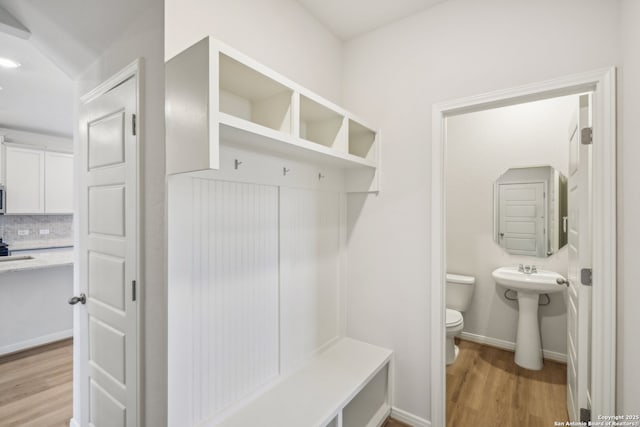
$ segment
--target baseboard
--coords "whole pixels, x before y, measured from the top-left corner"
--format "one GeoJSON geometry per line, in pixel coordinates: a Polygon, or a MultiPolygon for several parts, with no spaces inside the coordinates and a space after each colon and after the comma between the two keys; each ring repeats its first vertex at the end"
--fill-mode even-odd
{"type": "Polygon", "coordinates": [[[69,427],[80,427],[79,421],[78,423],[75,419],[76,418],[73,418],[70,420],[69,427]]]}
{"type": "MultiPolygon", "coordinates": [[[[466,332],[462,332],[459,336],[461,339],[498,348],[510,351],[515,351],[515,343],[508,341],[466,332]]],[[[567,356],[566,354],[545,350],[543,350],[543,358],[546,359],[562,363],[567,363],[567,356]]]]}
{"type": "Polygon", "coordinates": [[[431,422],[415,415],[400,409],[396,407],[392,407],[390,416],[394,419],[401,422],[408,424],[414,427],[431,427],[431,422]]]}
{"type": "Polygon", "coordinates": [[[0,348],[0,356],[16,352],[50,343],[72,337],[73,335],[73,329],[69,329],[62,331],[58,332],[39,337],[1,347],[0,348]]]}
{"type": "Polygon", "coordinates": [[[386,404],[382,405],[367,425],[367,427],[382,427],[385,423],[391,412],[391,406],[385,403],[386,404]]]}

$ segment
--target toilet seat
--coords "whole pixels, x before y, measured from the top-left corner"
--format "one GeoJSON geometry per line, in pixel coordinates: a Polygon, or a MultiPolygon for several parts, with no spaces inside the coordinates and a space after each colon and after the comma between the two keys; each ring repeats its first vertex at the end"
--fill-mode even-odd
{"type": "Polygon", "coordinates": [[[463,317],[461,313],[459,311],[450,309],[446,309],[446,327],[449,328],[455,327],[461,325],[463,322],[463,317]]]}

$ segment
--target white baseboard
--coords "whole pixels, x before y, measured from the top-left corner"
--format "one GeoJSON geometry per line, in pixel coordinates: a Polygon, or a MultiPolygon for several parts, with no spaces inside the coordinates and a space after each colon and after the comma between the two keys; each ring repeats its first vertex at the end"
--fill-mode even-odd
{"type": "Polygon", "coordinates": [[[78,423],[73,417],[70,421],[69,426],[70,427],[80,427],[79,421],[78,423]]]}
{"type": "Polygon", "coordinates": [[[367,427],[382,427],[385,423],[391,412],[391,406],[385,403],[386,404],[382,405],[367,425],[367,427]]]}
{"type": "Polygon", "coordinates": [[[53,342],[72,337],[73,335],[73,329],[69,329],[58,332],[16,343],[0,347],[0,356],[12,353],[53,342]]]}
{"type": "MultiPolygon", "coordinates": [[[[509,351],[515,351],[515,343],[508,341],[466,332],[462,332],[459,336],[462,339],[473,342],[487,345],[509,351]]],[[[567,363],[567,355],[562,353],[545,350],[543,350],[543,358],[546,359],[562,363],[567,363]]]]}
{"type": "Polygon", "coordinates": [[[431,427],[431,422],[415,415],[400,409],[396,407],[391,407],[391,418],[396,420],[410,425],[414,427],[431,427]]]}

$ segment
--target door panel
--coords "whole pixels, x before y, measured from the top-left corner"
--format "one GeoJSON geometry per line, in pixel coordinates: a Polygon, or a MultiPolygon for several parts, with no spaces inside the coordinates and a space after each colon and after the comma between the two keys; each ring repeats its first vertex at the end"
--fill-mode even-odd
{"type": "Polygon", "coordinates": [[[131,78],[83,107],[81,160],[82,184],[80,195],[80,272],[81,290],[87,294],[86,310],[80,318],[86,332],[86,360],[81,360],[82,392],[85,397],[81,424],[98,427],[108,426],[121,427],[137,425],[137,302],[132,291],[137,274],[138,229],[137,218],[137,140],[132,130],[131,119],[136,107],[136,79],[131,78]]]}
{"type": "Polygon", "coordinates": [[[39,214],[44,213],[44,187],[45,183],[44,170],[45,153],[41,150],[28,149],[13,147],[6,147],[6,189],[7,193],[6,198],[7,202],[6,211],[7,214],[39,214]]]}
{"type": "Polygon", "coordinates": [[[569,128],[569,155],[568,210],[568,253],[569,261],[568,276],[569,286],[567,294],[568,349],[567,396],[569,415],[572,421],[579,421],[580,408],[590,408],[591,332],[591,287],[580,284],[581,268],[591,268],[590,209],[591,185],[591,145],[580,144],[581,129],[591,126],[590,95],[582,95],[569,128]]]}
{"type": "Polygon", "coordinates": [[[45,152],[45,212],[51,214],[69,214],[73,213],[73,164],[74,158],[72,154],[52,152],[45,152]]]}

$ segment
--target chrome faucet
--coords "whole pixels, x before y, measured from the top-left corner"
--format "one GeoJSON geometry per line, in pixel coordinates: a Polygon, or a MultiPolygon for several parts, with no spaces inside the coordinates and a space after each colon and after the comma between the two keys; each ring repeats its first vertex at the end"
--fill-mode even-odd
{"type": "Polygon", "coordinates": [[[526,274],[533,274],[537,273],[537,267],[534,265],[527,265],[519,264],[518,269],[518,271],[523,273],[526,274]]]}

